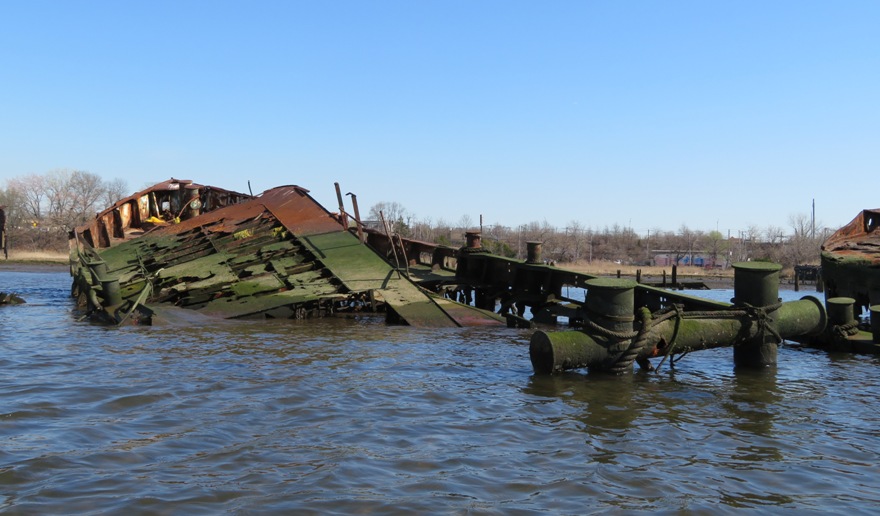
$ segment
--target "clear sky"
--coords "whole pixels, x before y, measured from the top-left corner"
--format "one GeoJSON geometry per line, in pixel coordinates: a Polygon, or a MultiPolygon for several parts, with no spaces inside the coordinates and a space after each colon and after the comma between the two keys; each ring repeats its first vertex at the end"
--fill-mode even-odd
{"type": "Polygon", "coordinates": [[[751,225],[788,227],[791,215],[809,215],[814,198],[817,220],[833,229],[851,220],[862,209],[880,206],[880,1],[492,1],[388,1],[0,0],[0,180],[58,169],[85,169],[106,179],[125,178],[133,191],[173,176],[244,192],[250,180],[254,193],[283,184],[299,184],[332,211],[336,205],[334,182],[357,195],[362,213],[378,201],[398,202],[417,218],[456,223],[466,214],[472,221],[513,226],[538,220],[561,228],[573,221],[597,229],[617,224],[638,230],[691,228],[736,233],[751,225]]]}

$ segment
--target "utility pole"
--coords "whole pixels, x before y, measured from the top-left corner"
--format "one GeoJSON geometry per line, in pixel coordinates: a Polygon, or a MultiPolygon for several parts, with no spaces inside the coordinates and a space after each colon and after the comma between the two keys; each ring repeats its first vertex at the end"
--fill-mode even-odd
{"type": "Polygon", "coordinates": [[[811,227],[811,239],[815,241],[815,200],[813,197],[812,202],[811,227]]]}

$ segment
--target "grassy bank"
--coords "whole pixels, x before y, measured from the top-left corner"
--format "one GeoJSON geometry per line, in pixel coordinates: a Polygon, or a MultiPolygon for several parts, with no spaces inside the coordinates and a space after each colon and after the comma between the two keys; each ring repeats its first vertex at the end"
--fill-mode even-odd
{"type": "Polygon", "coordinates": [[[69,262],[69,257],[66,253],[40,252],[34,252],[10,250],[8,260],[0,256],[0,270],[29,271],[50,270],[48,271],[67,269],[69,262]]]}
{"type": "Polygon", "coordinates": [[[29,263],[62,264],[67,264],[69,260],[69,255],[65,253],[41,251],[37,252],[14,250],[9,251],[8,259],[1,261],[12,263],[29,263]]]}

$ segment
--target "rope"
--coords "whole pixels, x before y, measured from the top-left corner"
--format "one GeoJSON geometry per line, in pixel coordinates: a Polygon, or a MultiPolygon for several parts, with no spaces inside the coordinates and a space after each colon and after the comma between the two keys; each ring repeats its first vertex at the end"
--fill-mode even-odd
{"type": "Polygon", "coordinates": [[[836,325],[831,328],[831,331],[833,335],[845,338],[849,336],[856,335],[858,332],[858,321],[853,321],[843,325],[836,325]]]}
{"type": "MultiPolygon", "coordinates": [[[[674,350],[682,319],[732,319],[747,317],[757,322],[758,333],[762,342],[768,332],[780,343],[784,340],[772,325],[768,324],[770,314],[782,306],[782,302],[765,307],[756,307],[748,304],[728,310],[684,312],[682,305],[674,304],[653,314],[646,307],[639,310],[640,331],[619,332],[607,329],[588,318],[584,319],[584,325],[596,334],[619,342],[630,340],[629,346],[607,369],[614,374],[621,374],[631,369],[640,354],[655,335],[654,328],[665,321],[675,318],[675,326],[666,353],[655,370],[657,373],[669,357],[671,367],[689,353],[687,349],[677,360],[674,356],[674,350]]],[[[836,327],[835,329],[851,335],[857,332],[857,322],[836,327]]]]}
{"type": "Polygon", "coordinates": [[[782,337],[772,326],[768,324],[768,315],[781,306],[781,302],[777,304],[766,307],[756,307],[748,304],[744,304],[747,315],[756,321],[760,337],[760,341],[763,343],[765,337],[768,332],[775,338],[778,344],[784,340],[782,337]]]}
{"type": "MultiPolygon", "coordinates": [[[[672,356],[679,331],[681,322],[683,318],[679,305],[673,305],[676,317],[674,330],[673,331],[673,335],[671,339],[666,353],[660,363],[654,371],[658,373],[663,364],[665,363],[666,359],[672,356]]],[[[670,362],[672,366],[676,362],[673,358],[670,362]]]]}
{"type": "Polygon", "coordinates": [[[629,346],[609,369],[613,374],[621,374],[632,370],[632,366],[638,356],[646,346],[651,336],[651,329],[655,326],[652,322],[652,315],[647,308],[642,308],[639,312],[641,323],[641,329],[631,341],[629,346]]]}

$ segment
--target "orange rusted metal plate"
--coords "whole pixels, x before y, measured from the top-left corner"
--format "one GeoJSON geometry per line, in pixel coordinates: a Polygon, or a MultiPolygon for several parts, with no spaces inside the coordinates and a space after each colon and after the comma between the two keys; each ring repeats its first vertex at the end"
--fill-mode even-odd
{"type": "Polygon", "coordinates": [[[843,257],[857,257],[875,263],[880,263],[880,209],[867,209],[862,211],[848,224],[842,227],[828,238],[822,245],[822,250],[831,254],[843,257]]]}

